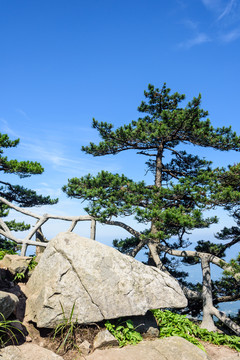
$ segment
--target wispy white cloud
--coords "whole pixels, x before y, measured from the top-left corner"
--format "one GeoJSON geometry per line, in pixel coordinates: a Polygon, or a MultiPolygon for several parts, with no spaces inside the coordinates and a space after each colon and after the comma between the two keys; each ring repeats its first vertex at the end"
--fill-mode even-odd
{"type": "Polygon", "coordinates": [[[193,47],[194,46],[200,45],[211,41],[210,37],[207,34],[203,33],[198,33],[194,38],[190,39],[187,40],[180,43],[179,46],[180,48],[184,48],[188,49],[193,47]]]}
{"type": "Polygon", "coordinates": [[[27,113],[23,110],[19,108],[15,110],[17,111],[16,112],[23,116],[25,119],[30,120],[30,118],[27,113]]]}
{"type": "Polygon", "coordinates": [[[187,28],[192,30],[196,30],[196,31],[198,30],[199,22],[191,20],[192,19],[184,19],[184,20],[179,23],[181,23],[187,28]]]}
{"type": "Polygon", "coordinates": [[[238,4],[238,1],[240,0],[228,0],[227,3],[223,0],[202,0],[202,2],[207,9],[210,10],[215,13],[217,17],[216,21],[219,21],[231,14],[235,9],[238,4]]]}
{"type": "Polygon", "coordinates": [[[230,14],[230,13],[233,8],[234,3],[235,5],[236,0],[231,0],[224,9],[220,15],[217,20],[218,20],[218,21],[222,19],[229,14],[230,14]]]}
{"type": "Polygon", "coordinates": [[[202,0],[202,3],[208,8],[212,10],[219,10],[219,9],[221,5],[221,0],[202,0]]]}
{"type": "Polygon", "coordinates": [[[238,39],[239,37],[240,39],[240,30],[239,28],[234,30],[233,30],[227,33],[222,35],[221,37],[221,41],[226,42],[224,43],[229,43],[234,41],[238,39]]]}
{"type": "Polygon", "coordinates": [[[16,138],[20,137],[19,136],[12,128],[11,129],[8,123],[4,118],[0,118],[1,128],[0,132],[5,133],[9,135],[14,136],[16,138]]]}
{"type": "Polygon", "coordinates": [[[54,188],[47,186],[49,187],[44,187],[34,188],[34,189],[38,194],[42,194],[44,196],[50,196],[52,198],[59,198],[62,194],[62,190],[59,188],[54,188]]]}
{"type": "Polygon", "coordinates": [[[111,160],[107,163],[106,159],[99,161],[92,159],[86,158],[83,156],[79,159],[70,158],[64,155],[64,151],[57,147],[53,147],[49,144],[46,143],[41,145],[37,144],[23,142],[20,147],[27,152],[29,161],[30,160],[40,161],[44,167],[44,163],[48,163],[54,170],[62,173],[73,174],[78,177],[81,172],[84,175],[89,172],[93,173],[93,168],[95,173],[99,171],[103,168],[108,171],[113,171],[115,172],[119,170],[119,165],[115,161],[111,160]],[[104,161],[104,166],[102,165],[104,161]]]}
{"type": "Polygon", "coordinates": [[[211,36],[214,41],[219,41],[223,43],[229,43],[238,40],[240,37],[240,0],[201,0],[206,9],[213,13],[215,20],[210,24],[209,31],[211,31],[211,36]]]}

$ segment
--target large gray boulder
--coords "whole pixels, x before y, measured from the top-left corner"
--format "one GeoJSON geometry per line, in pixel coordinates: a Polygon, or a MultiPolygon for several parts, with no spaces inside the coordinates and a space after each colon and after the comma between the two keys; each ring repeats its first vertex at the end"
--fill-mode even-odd
{"type": "Polygon", "coordinates": [[[187,306],[187,301],[178,283],[171,277],[155,268],[147,266],[136,260],[110,247],[87,238],[82,237],[70,232],[58,234],[55,238],[50,241],[31,277],[27,284],[26,318],[30,321],[36,322],[38,327],[54,328],[63,318],[63,308],[65,316],[69,317],[75,303],[73,319],[80,323],[88,323],[97,322],[102,320],[134,315],[144,315],[148,309],[163,308],[179,308],[187,306]]]}
{"type": "Polygon", "coordinates": [[[154,341],[143,341],[136,345],[129,345],[123,348],[112,348],[101,350],[95,350],[92,354],[80,359],[89,360],[157,360],[210,360],[210,359],[205,352],[186,340],[180,337],[174,336],[174,337],[152,340],[154,341]]]}

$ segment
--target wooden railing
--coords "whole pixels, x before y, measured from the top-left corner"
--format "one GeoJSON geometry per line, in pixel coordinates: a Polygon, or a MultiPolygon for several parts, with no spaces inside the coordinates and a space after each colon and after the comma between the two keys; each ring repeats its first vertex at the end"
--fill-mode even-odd
{"type": "Polygon", "coordinates": [[[69,221],[72,223],[67,231],[73,231],[75,227],[79,221],[91,221],[90,236],[91,239],[95,240],[96,232],[96,220],[90,216],[86,215],[80,216],[63,216],[47,214],[39,215],[19,207],[11,203],[2,197],[0,197],[0,201],[9,207],[19,212],[37,219],[36,223],[29,232],[26,237],[22,239],[15,236],[10,230],[5,222],[0,218],[0,235],[2,235],[18,244],[22,244],[21,251],[21,255],[24,256],[26,255],[27,246],[31,245],[39,247],[46,247],[49,240],[46,239],[43,234],[41,229],[42,225],[46,223],[49,219],[53,219],[69,221]],[[35,233],[36,235],[36,240],[31,240],[35,233]]]}

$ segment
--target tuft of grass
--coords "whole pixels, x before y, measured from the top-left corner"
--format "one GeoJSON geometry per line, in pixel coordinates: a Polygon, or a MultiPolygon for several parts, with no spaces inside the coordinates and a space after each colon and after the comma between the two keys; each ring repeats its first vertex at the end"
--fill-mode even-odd
{"type": "Polygon", "coordinates": [[[3,348],[7,343],[11,342],[12,344],[17,343],[19,342],[15,333],[17,332],[24,336],[24,335],[21,330],[14,326],[14,324],[21,324],[20,321],[16,320],[6,320],[3,314],[1,312],[0,315],[0,348],[3,348]]]}
{"type": "Polygon", "coordinates": [[[186,318],[186,315],[180,315],[167,310],[163,311],[158,309],[156,310],[151,310],[156,319],[157,320],[160,332],[159,337],[162,338],[172,336],[179,336],[184,338],[200,348],[205,351],[204,346],[198,341],[201,340],[214,344],[219,345],[225,345],[236,350],[240,353],[240,337],[236,336],[231,336],[215,332],[211,332],[205,329],[201,329],[198,325],[194,324],[193,322],[186,318]]]}
{"type": "Polygon", "coordinates": [[[75,331],[78,324],[77,325],[77,320],[73,321],[73,316],[75,305],[75,303],[73,304],[70,315],[68,318],[66,315],[64,309],[61,303],[60,303],[62,311],[63,318],[61,322],[58,324],[54,330],[53,341],[57,338],[59,339],[60,344],[58,348],[58,353],[61,349],[65,349],[63,350],[66,351],[70,348],[75,347],[77,348],[75,341],[76,340],[75,331]]]}

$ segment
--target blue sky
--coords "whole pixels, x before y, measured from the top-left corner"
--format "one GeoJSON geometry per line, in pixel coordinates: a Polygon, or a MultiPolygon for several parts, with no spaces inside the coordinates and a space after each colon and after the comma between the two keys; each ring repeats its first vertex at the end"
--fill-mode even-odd
{"type": "MultiPolygon", "coordinates": [[[[18,182],[43,194],[60,198],[59,205],[34,209],[37,213],[46,213],[76,215],[83,214],[82,205],[79,201],[68,199],[60,190],[69,178],[82,176],[88,173],[95,174],[102,169],[126,174],[138,181],[144,177],[144,159],[136,158],[134,154],[124,153],[114,156],[94,158],[81,152],[81,146],[98,140],[97,134],[91,127],[92,116],[98,120],[110,122],[117,126],[127,123],[139,116],[137,108],[149,83],[159,87],[165,82],[174,91],[185,93],[187,100],[202,93],[202,108],[209,111],[209,116],[214,126],[231,126],[240,135],[239,108],[240,78],[240,0],[159,0],[139,1],[94,0],[90,1],[74,0],[0,0],[0,128],[2,133],[8,133],[11,138],[21,138],[20,146],[5,152],[9,157],[40,162],[45,169],[44,174],[23,180],[11,177],[11,182],[18,182]]],[[[239,153],[225,153],[193,148],[194,152],[213,160],[216,167],[239,162],[239,153]]],[[[97,239],[110,245],[114,237],[128,235],[122,230],[98,226],[97,239]]],[[[231,222],[225,215],[220,214],[221,220],[218,226],[193,233],[192,240],[211,238],[213,233],[231,222]]],[[[51,237],[67,227],[61,223],[57,226],[52,223],[47,228],[47,236],[51,237]]],[[[77,231],[82,235],[89,236],[89,224],[81,224],[77,231]]]]}

